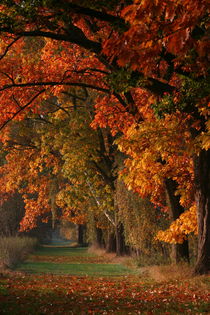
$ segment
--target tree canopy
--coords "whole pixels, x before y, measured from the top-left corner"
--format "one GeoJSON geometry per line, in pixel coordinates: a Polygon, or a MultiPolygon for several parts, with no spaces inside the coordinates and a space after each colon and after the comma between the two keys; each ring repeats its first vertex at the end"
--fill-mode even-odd
{"type": "MultiPolygon", "coordinates": [[[[144,197],[149,197],[155,206],[166,211],[167,196],[173,195],[179,202],[181,215],[168,231],[159,233],[158,238],[165,241],[181,243],[190,232],[198,233],[198,257],[196,267],[196,273],[204,273],[209,271],[210,249],[210,188],[209,184],[210,168],[209,80],[208,37],[209,28],[208,5],[207,0],[161,1],[140,0],[128,1],[72,1],[68,0],[56,1],[51,0],[17,1],[2,0],[0,8],[0,107],[1,141],[8,151],[8,144],[16,138],[14,121],[26,121],[33,116],[45,122],[36,141],[36,131],[30,141],[25,143],[26,150],[7,154],[7,163],[3,165],[2,172],[11,169],[22,180],[2,186],[2,195],[17,187],[31,171],[34,162],[34,181],[39,170],[38,180],[27,193],[34,194],[39,192],[40,199],[47,195],[43,188],[46,178],[58,177],[59,169],[62,165],[64,177],[76,176],[77,182],[73,186],[83,183],[78,191],[92,185],[86,181],[94,178],[92,193],[97,190],[96,204],[101,200],[101,186],[109,194],[111,189],[114,195],[119,170],[128,187],[144,197]],[[69,108],[76,112],[83,102],[86,110],[75,124],[74,118],[70,117],[70,123],[61,117],[56,117],[61,112],[69,116],[69,108]],[[82,101],[82,91],[95,94],[90,104],[88,100],[82,101]],[[36,146],[38,140],[39,144],[36,159],[29,147],[36,146]],[[118,159],[119,151],[123,151],[124,169],[118,159]],[[84,126],[89,123],[96,131],[91,131],[84,126]],[[67,95],[72,102],[71,107],[67,106],[67,95]],[[195,225],[197,211],[198,229],[195,225]],[[49,174],[42,167],[44,162],[49,174]],[[50,108],[56,114],[49,114],[50,108]],[[78,169],[73,169],[72,165],[77,165],[78,169]],[[90,175],[84,177],[84,171],[90,175]],[[90,119],[85,118],[88,112],[90,119]],[[101,185],[99,178],[104,179],[101,185]],[[96,143],[91,142],[93,136],[96,143]],[[27,164],[28,160],[35,161],[27,164]]],[[[30,199],[33,213],[49,210],[50,205],[47,200],[45,209],[30,199]]],[[[60,205],[64,206],[64,198],[60,192],[60,205]]],[[[101,207],[105,216],[110,214],[101,207]]],[[[115,203],[112,194],[111,203],[115,203]]],[[[22,191],[26,189],[23,183],[22,191]]]]}

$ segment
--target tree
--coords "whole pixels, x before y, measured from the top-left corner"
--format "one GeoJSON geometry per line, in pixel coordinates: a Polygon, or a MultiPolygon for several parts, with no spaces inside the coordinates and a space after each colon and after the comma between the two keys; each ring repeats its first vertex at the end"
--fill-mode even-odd
{"type": "Polygon", "coordinates": [[[113,198],[114,186],[113,182],[115,178],[112,173],[113,158],[110,151],[109,136],[107,131],[98,130],[94,131],[89,125],[91,120],[89,99],[86,91],[77,91],[76,95],[72,89],[59,98],[46,100],[50,105],[45,104],[45,112],[41,115],[31,112],[20,122],[14,122],[10,124],[9,141],[5,141],[4,146],[7,151],[6,162],[2,167],[2,182],[8,182],[7,188],[2,184],[2,192],[6,188],[6,192],[12,192],[12,189],[18,189],[23,195],[25,203],[26,212],[21,224],[22,231],[35,228],[40,218],[45,221],[50,220],[54,229],[59,221],[65,219],[79,225],[88,224],[89,213],[93,213],[94,221],[93,229],[110,229],[109,222],[113,225],[112,229],[116,227],[113,198]],[[71,94],[78,102],[72,103],[69,99],[71,94]]]}
{"type": "MultiPolygon", "coordinates": [[[[184,211],[184,209],[189,209],[192,205],[194,201],[193,194],[194,187],[193,182],[193,166],[192,160],[186,150],[189,137],[189,133],[186,127],[186,120],[181,116],[177,114],[171,115],[160,120],[153,115],[145,121],[137,128],[133,124],[125,135],[117,140],[119,148],[130,157],[126,159],[125,164],[126,168],[121,172],[125,182],[129,188],[139,193],[142,198],[149,197],[156,207],[162,209],[163,212],[168,211],[173,221],[179,217],[184,211]],[[177,127],[179,127],[180,133],[177,133],[177,127]]],[[[178,262],[180,260],[189,260],[187,242],[184,242],[183,245],[177,245],[176,248],[174,260],[178,262]]],[[[173,242],[181,243],[187,239],[185,234],[189,233],[189,228],[185,233],[174,235],[173,242]]]]}
{"type": "Polygon", "coordinates": [[[19,226],[21,220],[24,215],[24,206],[23,201],[21,197],[21,195],[16,192],[0,206],[0,216],[1,236],[14,236],[18,234],[19,226]]]}
{"type": "MultiPolygon", "coordinates": [[[[99,10],[102,1],[95,1],[92,5],[86,0],[80,6],[73,1],[60,1],[59,6],[53,1],[10,1],[2,1],[0,27],[2,41],[1,74],[1,117],[2,127],[9,120],[16,118],[21,119],[24,111],[33,105],[34,111],[40,110],[39,106],[43,97],[48,93],[58,95],[65,87],[74,86],[81,86],[94,89],[100,92],[107,93],[112,105],[118,103],[117,117],[120,124],[123,120],[124,127],[127,117],[139,124],[153,103],[157,113],[161,115],[179,112],[183,115],[184,119],[189,116],[188,125],[191,135],[191,148],[194,164],[195,188],[195,197],[197,205],[198,221],[198,259],[196,269],[196,273],[204,273],[209,271],[209,244],[210,240],[209,223],[209,142],[207,74],[207,1],[203,0],[175,2],[168,1],[162,2],[156,2],[136,0],[129,5],[127,1],[122,1],[119,6],[115,1],[111,1],[111,8],[103,5],[103,10],[99,10]],[[144,94],[139,95],[138,101],[135,101],[135,94],[146,89],[154,98],[145,106],[144,94]],[[38,42],[35,54],[24,48],[29,37],[33,43],[38,42]]],[[[99,120],[108,117],[109,125],[113,120],[113,113],[107,113],[103,106],[103,114],[99,120]]],[[[106,99],[100,97],[99,101],[104,107],[106,99]]],[[[122,125],[118,124],[122,133],[122,125]]]]}
{"type": "Polygon", "coordinates": [[[160,261],[168,261],[168,247],[165,243],[163,246],[160,242],[155,242],[155,236],[158,230],[165,227],[168,220],[168,216],[167,213],[163,213],[157,208],[146,198],[139,198],[139,194],[132,191],[134,190],[128,190],[125,184],[122,180],[118,179],[117,186],[116,198],[118,199],[119,210],[119,214],[121,221],[123,224],[126,244],[130,246],[131,251],[135,254],[141,263],[154,264],[160,263],[160,261]]]}

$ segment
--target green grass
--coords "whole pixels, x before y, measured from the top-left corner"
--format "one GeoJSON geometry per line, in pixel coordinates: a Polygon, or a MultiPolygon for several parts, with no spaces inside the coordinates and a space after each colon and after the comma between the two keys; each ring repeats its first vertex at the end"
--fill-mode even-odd
{"type": "Polygon", "coordinates": [[[78,256],[83,257],[85,256],[87,257],[96,256],[94,255],[88,252],[87,248],[79,247],[75,248],[67,247],[46,246],[42,247],[41,247],[33,254],[40,256],[78,256]]]}
{"type": "Polygon", "coordinates": [[[17,266],[16,270],[25,272],[33,274],[58,274],[84,276],[122,276],[130,274],[134,274],[134,271],[120,264],[107,263],[104,261],[99,261],[93,258],[97,256],[88,252],[87,248],[77,248],[65,247],[49,246],[45,246],[40,248],[30,256],[28,260],[22,263],[17,266]],[[69,259],[66,262],[65,259],[58,261],[56,260],[63,257],[69,259]],[[39,257],[38,262],[35,258],[39,257]],[[72,256],[73,261],[70,260],[72,256]]]}
{"type": "Polygon", "coordinates": [[[17,267],[18,270],[27,272],[32,273],[36,273],[41,274],[41,273],[64,274],[72,275],[103,276],[122,276],[128,274],[133,274],[135,272],[119,264],[82,264],[78,263],[74,264],[64,263],[39,262],[25,262],[17,267]]]}

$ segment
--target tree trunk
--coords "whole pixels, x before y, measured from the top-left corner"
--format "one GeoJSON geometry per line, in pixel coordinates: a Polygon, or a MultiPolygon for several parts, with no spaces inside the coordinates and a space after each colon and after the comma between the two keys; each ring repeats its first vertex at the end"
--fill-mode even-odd
{"type": "MultiPolygon", "coordinates": [[[[167,179],[165,182],[168,199],[170,212],[170,216],[173,221],[177,219],[184,211],[184,209],[180,204],[179,200],[180,200],[179,196],[176,196],[175,193],[177,186],[176,182],[171,179],[167,179]]],[[[172,247],[172,252],[171,259],[172,257],[172,262],[177,263],[182,262],[180,261],[185,261],[189,262],[189,252],[188,239],[181,244],[173,244],[172,247]]]]}
{"type": "Polygon", "coordinates": [[[205,274],[210,272],[210,150],[206,151],[202,150],[199,155],[194,158],[195,185],[195,198],[197,207],[198,225],[198,251],[197,260],[195,268],[195,274],[205,274]]]}
{"type": "Polygon", "coordinates": [[[84,226],[79,224],[78,227],[78,244],[82,246],[84,245],[84,226]]]}
{"type": "Polygon", "coordinates": [[[116,252],[116,238],[114,234],[114,233],[109,231],[108,238],[107,236],[106,251],[107,253],[116,252]]]}
{"type": "Polygon", "coordinates": [[[97,245],[98,247],[102,249],[104,249],[105,245],[104,242],[103,233],[102,229],[98,228],[96,228],[96,235],[97,241],[96,239],[97,245]]]}
{"type": "Polygon", "coordinates": [[[125,244],[124,231],[123,224],[121,223],[119,223],[116,228],[116,252],[117,256],[121,256],[126,254],[128,252],[127,248],[125,244]]]}

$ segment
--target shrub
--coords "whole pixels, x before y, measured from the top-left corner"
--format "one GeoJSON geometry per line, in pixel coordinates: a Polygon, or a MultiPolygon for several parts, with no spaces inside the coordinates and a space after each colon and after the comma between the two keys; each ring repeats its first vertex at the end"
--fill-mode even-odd
{"type": "Polygon", "coordinates": [[[18,263],[22,261],[27,258],[28,254],[32,252],[37,245],[37,240],[33,238],[25,237],[0,237],[0,266],[5,268],[11,268],[15,266],[18,263]]]}

